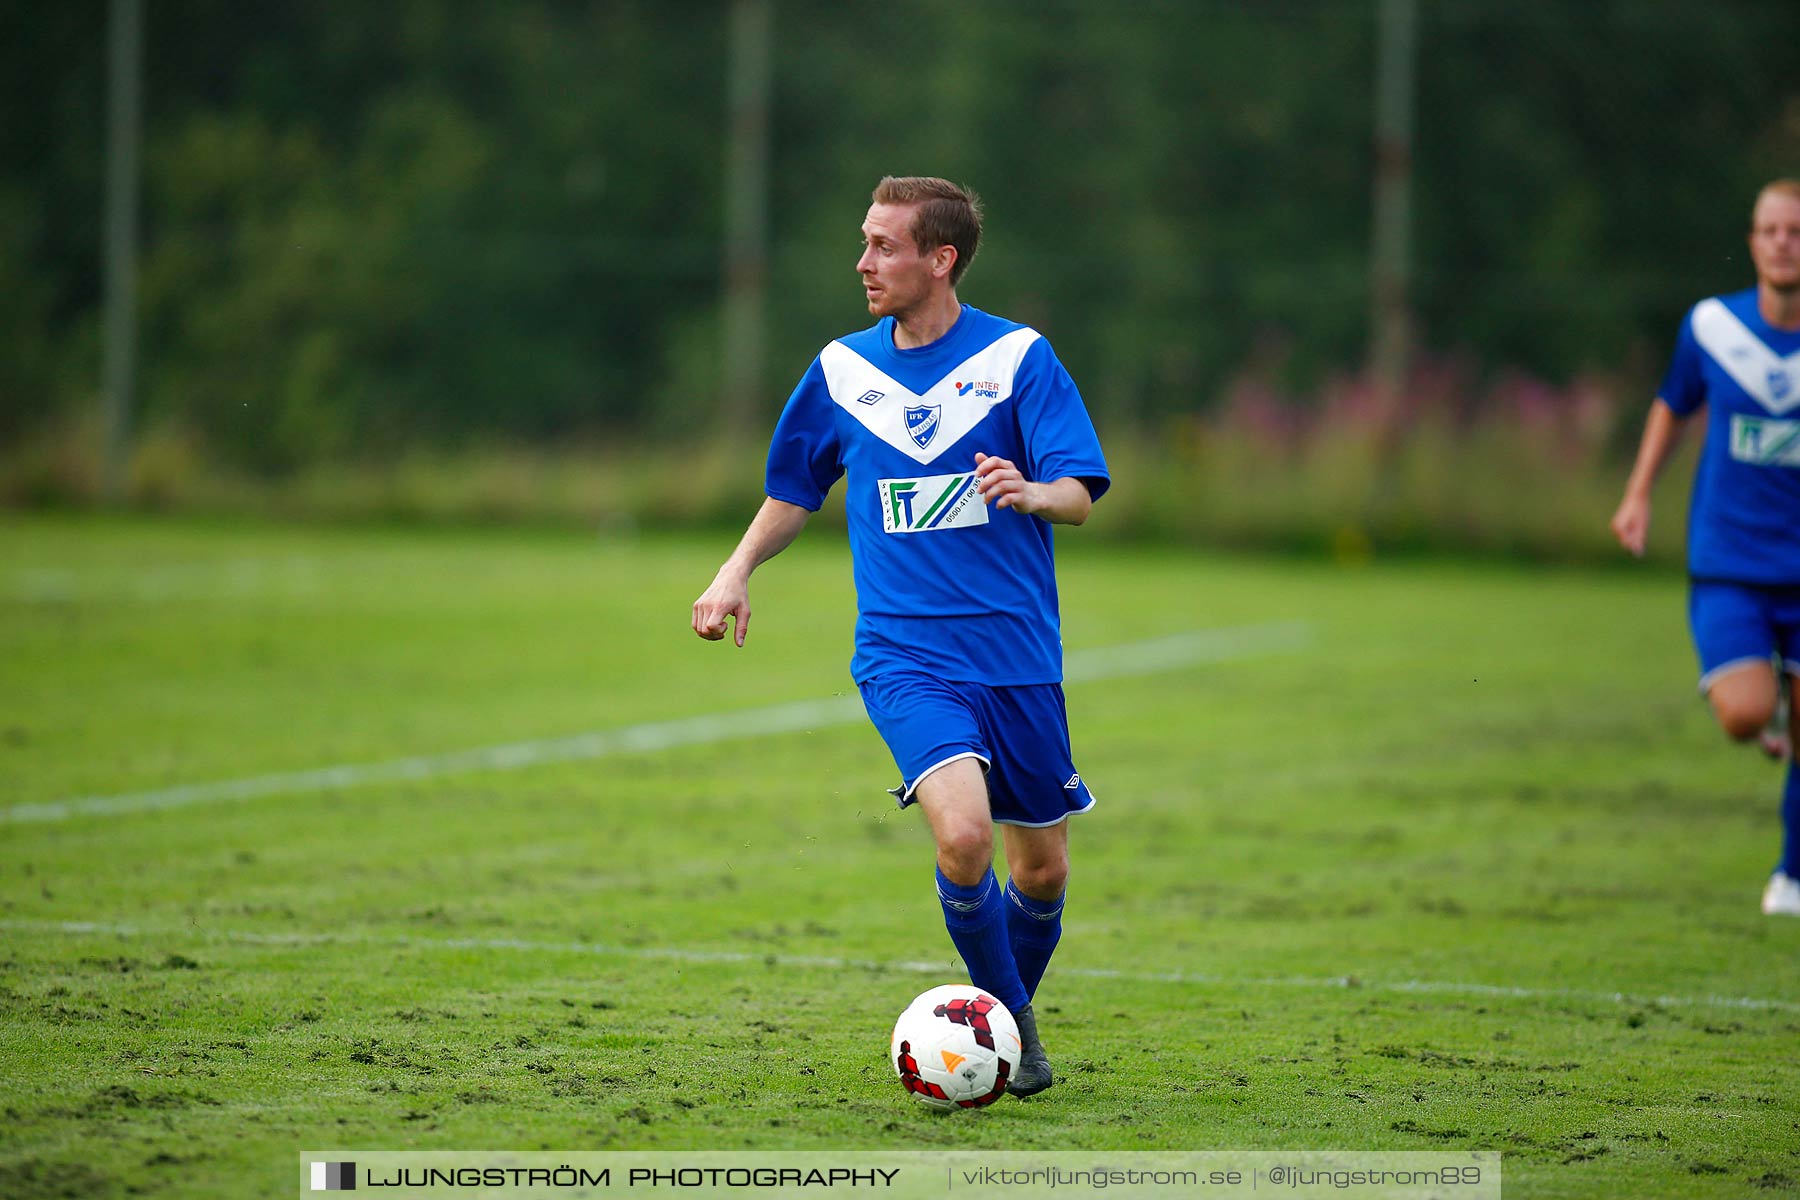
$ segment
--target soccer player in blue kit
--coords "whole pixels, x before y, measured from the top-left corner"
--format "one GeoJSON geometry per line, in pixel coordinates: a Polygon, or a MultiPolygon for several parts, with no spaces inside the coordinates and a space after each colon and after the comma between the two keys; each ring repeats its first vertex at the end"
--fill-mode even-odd
{"type": "Polygon", "coordinates": [[[1694,484],[1688,531],[1689,615],[1701,669],[1700,684],[1723,731],[1740,742],[1760,738],[1767,752],[1789,759],[1781,808],[1785,831],[1783,853],[1762,894],[1763,913],[1800,916],[1800,771],[1792,751],[1800,736],[1800,180],[1783,179],[1762,188],[1753,209],[1749,245],[1757,286],[1699,302],[1683,323],[1669,370],[1650,412],[1625,494],[1610,524],[1623,547],[1641,556],[1650,522],[1652,484],[1689,417],[1706,409],[1705,441],[1694,484]],[[1786,729],[1777,727],[1783,691],[1788,702],[1786,729]]]}
{"type": "Polygon", "coordinates": [[[936,842],[936,890],[950,935],[975,985],[995,996],[1016,1017],[1024,1046],[1007,1090],[1024,1098],[1054,1082],[1030,1002],[1058,941],[1069,864],[1067,817],[1095,804],[1072,760],[1062,688],[1062,656],[1052,525],[1083,523],[1111,481],[1094,428],[1070,376],[1039,333],[959,302],[956,287],[976,253],[981,226],[978,198],[942,178],[885,177],[873,191],[857,267],[875,325],[827,344],[800,380],[777,423],[768,456],[764,502],[738,546],[693,606],[692,627],[703,639],[722,640],[730,617],[743,647],[751,614],[747,583],[753,569],[789,545],[842,476],[858,608],[851,668],[866,710],[900,768],[899,803],[921,807],[936,842]],[[993,826],[1000,826],[1010,878],[1002,889],[993,871],[993,826]]]}

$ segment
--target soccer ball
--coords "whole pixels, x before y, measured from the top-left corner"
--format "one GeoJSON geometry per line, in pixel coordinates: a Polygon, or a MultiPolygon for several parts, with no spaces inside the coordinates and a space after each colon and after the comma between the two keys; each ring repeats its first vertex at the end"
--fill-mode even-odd
{"type": "Polygon", "coordinates": [[[998,1000],[970,984],[936,986],[919,995],[900,1016],[892,1034],[890,1058],[906,1091],[927,1107],[944,1110],[986,1106],[1002,1096],[1019,1062],[1022,1044],[1014,1017],[998,1000]]]}

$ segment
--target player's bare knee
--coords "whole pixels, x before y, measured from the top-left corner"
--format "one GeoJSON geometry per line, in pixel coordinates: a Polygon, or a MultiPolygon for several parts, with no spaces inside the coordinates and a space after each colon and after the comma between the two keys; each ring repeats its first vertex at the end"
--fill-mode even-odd
{"type": "Polygon", "coordinates": [[[939,866],[947,878],[960,886],[974,886],[985,876],[992,863],[993,849],[991,832],[984,827],[966,826],[940,832],[937,845],[939,866]]]}
{"type": "Polygon", "coordinates": [[[1773,696],[1767,702],[1739,699],[1727,699],[1715,697],[1713,703],[1715,717],[1722,730],[1734,740],[1743,741],[1757,737],[1767,724],[1774,713],[1773,696]]]}
{"type": "Polygon", "coordinates": [[[1036,900],[1053,901],[1061,897],[1066,889],[1069,872],[1068,862],[1066,858],[1041,862],[1021,862],[1012,865],[1011,876],[1015,887],[1026,895],[1036,900]]]}

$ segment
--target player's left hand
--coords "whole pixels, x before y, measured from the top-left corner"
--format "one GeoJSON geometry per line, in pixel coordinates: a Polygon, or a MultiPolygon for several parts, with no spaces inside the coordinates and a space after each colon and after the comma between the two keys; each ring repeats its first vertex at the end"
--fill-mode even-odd
{"type": "Polygon", "coordinates": [[[985,503],[996,508],[1013,508],[1022,513],[1033,513],[1039,508],[1038,485],[1026,480],[1017,466],[1010,460],[977,452],[975,458],[979,492],[985,503]]]}

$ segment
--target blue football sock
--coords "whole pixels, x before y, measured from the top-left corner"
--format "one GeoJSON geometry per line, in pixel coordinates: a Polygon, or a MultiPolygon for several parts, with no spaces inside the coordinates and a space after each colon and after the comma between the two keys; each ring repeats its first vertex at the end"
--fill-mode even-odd
{"type": "Polygon", "coordinates": [[[982,881],[967,888],[952,882],[939,870],[936,875],[937,892],[944,912],[947,929],[970,974],[971,982],[996,998],[1014,1013],[1029,1003],[1027,991],[1021,983],[1009,941],[1005,901],[991,868],[982,881]]]}
{"type": "Polygon", "coordinates": [[[1787,771],[1782,804],[1782,814],[1784,825],[1784,851],[1780,866],[1781,871],[1792,878],[1800,879],[1800,760],[1790,759],[1787,771]]]}
{"type": "Polygon", "coordinates": [[[1007,922],[1012,952],[1022,984],[1028,996],[1034,995],[1061,935],[1064,897],[1049,901],[1038,900],[1022,893],[1010,878],[1005,890],[1007,922]]]}

